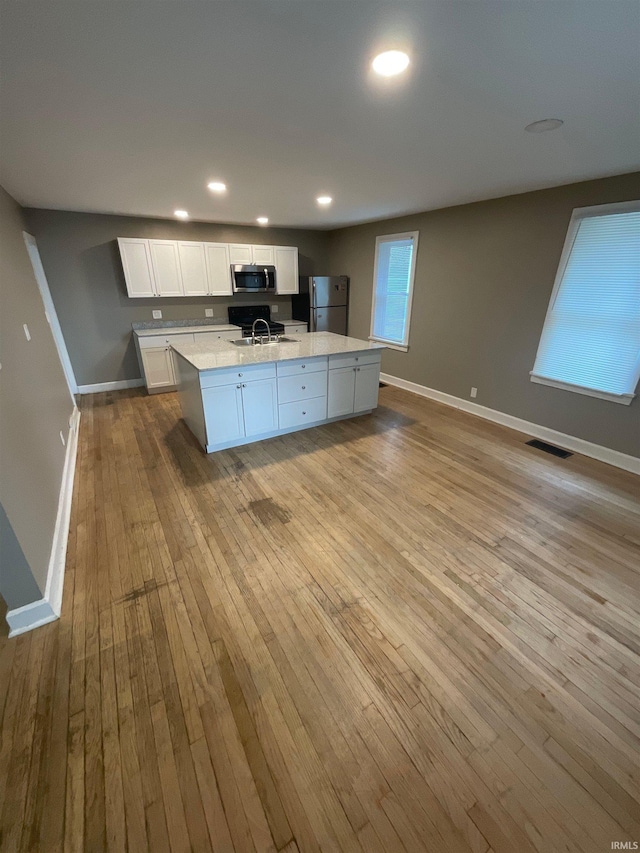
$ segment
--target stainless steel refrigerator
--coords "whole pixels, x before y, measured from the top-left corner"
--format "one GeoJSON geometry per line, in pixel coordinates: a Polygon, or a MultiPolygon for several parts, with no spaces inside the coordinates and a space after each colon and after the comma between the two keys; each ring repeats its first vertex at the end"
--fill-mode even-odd
{"type": "Polygon", "coordinates": [[[347,336],[348,322],[349,281],[347,276],[313,276],[300,278],[300,285],[299,294],[292,296],[292,318],[308,323],[308,328],[310,332],[328,331],[347,336]]]}

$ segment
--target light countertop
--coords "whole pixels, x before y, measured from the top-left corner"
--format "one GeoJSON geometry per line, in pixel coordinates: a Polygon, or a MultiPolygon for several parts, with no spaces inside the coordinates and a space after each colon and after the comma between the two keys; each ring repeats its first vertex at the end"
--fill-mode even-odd
{"type": "Polygon", "coordinates": [[[294,342],[267,346],[236,346],[228,341],[176,344],[171,348],[180,355],[199,371],[228,367],[242,366],[314,357],[385,349],[384,345],[376,343],[326,332],[304,333],[294,342]]]}
{"type": "Polygon", "coordinates": [[[134,329],[134,334],[140,337],[185,334],[189,333],[238,331],[241,338],[241,331],[239,326],[227,324],[210,324],[198,326],[165,326],[153,328],[138,329],[134,329]]]}

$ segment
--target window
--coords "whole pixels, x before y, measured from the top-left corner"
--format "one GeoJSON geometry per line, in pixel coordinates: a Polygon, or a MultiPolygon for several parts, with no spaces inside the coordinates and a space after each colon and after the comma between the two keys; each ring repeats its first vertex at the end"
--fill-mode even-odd
{"type": "Polygon", "coordinates": [[[631,203],[578,209],[573,213],[531,376],[533,381],[625,404],[631,403],[640,375],[640,201],[631,203]]]}
{"type": "Polygon", "coordinates": [[[384,343],[392,347],[406,351],[408,347],[410,317],[416,258],[418,243],[418,232],[381,236],[376,239],[376,250],[374,275],[373,301],[370,339],[384,343]]]}

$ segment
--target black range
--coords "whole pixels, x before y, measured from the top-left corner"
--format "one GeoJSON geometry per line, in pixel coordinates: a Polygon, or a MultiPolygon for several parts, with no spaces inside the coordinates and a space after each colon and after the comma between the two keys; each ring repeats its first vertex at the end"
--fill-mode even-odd
{"type": "MultiPolygon", "coordinates": [[[[270,309],[269,305],[256,305],[254,306],[232,306],[228,307],[228,315],[229,323],[241,327],[243,337],[250,337],[252,333],[253,322],[258,318],[264,320],[268,323],[271,335],[277,335],[284,334],[285,328],[283,324],[271,320],[270,309]]],[[[265,334],[265,328],[263,323],[259,323],[256,328],[256,335],[265,334]]]]}

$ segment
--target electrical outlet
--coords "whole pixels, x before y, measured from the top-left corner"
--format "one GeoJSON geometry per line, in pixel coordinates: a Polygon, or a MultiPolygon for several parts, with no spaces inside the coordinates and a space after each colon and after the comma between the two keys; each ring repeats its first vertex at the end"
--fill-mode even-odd
{"type": "Polygon", "coordinates": [[[212,308],[205,308],[205,317],[211,318],[214,316],[214,312],[212,308]]]}
{"type": "Polygon", "coordinates": [[[158,320],[162,318],[162,311],[157,309],[152,311],[153,320],[154,319],[158,320]]]}
{"type": "Polygon", "coordinates": [[[31,341],[31,337],[29,329],[27,325],[28,324],[23,324],[23,328],[25,336],[27,341],[31,341]]]}
{"type": "Polygon", "coordinates": [[[276,314],[274,313],[278,313],[279,309],[279,307],[277,304],[269,306],[271,307],[271,313],[276,314]]]}
{"type": "Polygon", "coordinates": [[[476,387],[472,387],[470,393],[470,397],[472,398],[476,398],[477,396],[477,391],[478,389],[476,387]]]}

